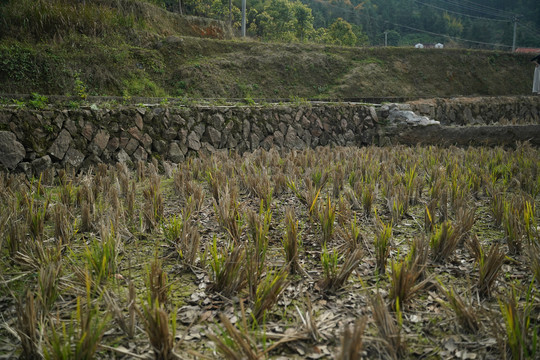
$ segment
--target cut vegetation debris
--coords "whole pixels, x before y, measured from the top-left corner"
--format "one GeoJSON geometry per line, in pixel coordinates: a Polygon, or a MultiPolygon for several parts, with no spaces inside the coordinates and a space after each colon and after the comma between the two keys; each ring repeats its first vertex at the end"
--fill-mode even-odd
{"type": "Polygon", "coordinates": [[[537,339],[540,324],[539,277],[540,151],[524,142],[514,148],[344,147],[284,152],[262,150],[242,155],[219,153],[188,159],[179,165],[138,162],[136,170],[102,164],[85,173],[76,174],[50,169],[34,180],[7,173],[0,174],[0,322],[0,356],[29,358],[141,358],[172,359],[189,356],[205,358],[326,358],[353,359],[383,357],[394,358],[479,358],[532,358],[538,354],[537,339]]]}

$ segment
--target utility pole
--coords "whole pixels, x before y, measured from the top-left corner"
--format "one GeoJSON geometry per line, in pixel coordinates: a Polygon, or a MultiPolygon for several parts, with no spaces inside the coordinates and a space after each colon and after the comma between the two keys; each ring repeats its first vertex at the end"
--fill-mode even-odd
{"type": "Polygon", "coordinates": [[[384,39],[384,46],[387,47],[387,37],[388,31],[385,31],[384,34],[385,38],[384,39]]]}
{"type": "Polygon", "coordinates": [[[232,29],[232,0],[229,0],[229,8],[228,19],[230,28],[232,29]]]}
{"type": "Polygon", "coordinates": [[[246,38],[246,0],[242,0],[242,37],[246,38]]]}
{"type": "Polygon", "coordinates": [[[519,16],[515,14],[512,20],[514,25],[513,32],[513,39],[512,48],[512,52],[515,52],[516,46],[517,25],[517,24],[519,20],[519,16]]]}

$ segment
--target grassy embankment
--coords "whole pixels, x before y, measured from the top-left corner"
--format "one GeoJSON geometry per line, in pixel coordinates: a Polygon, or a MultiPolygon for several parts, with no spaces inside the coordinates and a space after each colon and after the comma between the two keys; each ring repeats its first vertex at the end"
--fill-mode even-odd
{"type": "Polygon", "coordinates": [[[530,93],[532,72],[528,56],[499,52],[457,49],[351,48],[312,44],[280,44],[230,39],[229,32],[218,22],[169,13],[146,2],[132,0],[88,2],[75,5],[59,0],[45,2],[24,0],[0,5],[0,65],[0,81],[3,93],[31,93],[67,95],[77,95],[81,90],[90,95],[241,98],[345,98],[394,96],[525,95],[530,93]]]}

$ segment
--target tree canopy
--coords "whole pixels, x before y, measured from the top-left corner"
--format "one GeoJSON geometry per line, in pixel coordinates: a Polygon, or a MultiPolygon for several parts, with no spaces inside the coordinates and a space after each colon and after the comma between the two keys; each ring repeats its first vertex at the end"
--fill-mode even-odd
{"type": "MultiPolygon", "coordinates": [[[[336,0],[249,0],[247,4],[247,22],[248,34],[269,41],[277,41],[322,42],[354,46],[365,45],[383,45],[386,32],[387,44],[392,46],[411,45],[417,42],[432,43],[453,43],[468,47],[508,49],[513,44],[514,22],[517,22],[517,46],[540,47],[540,2],[536,0],[336,0]]],[[[232,1],[232,10],[233,26],[240,28],[241,16],[240,12],[241,0],[182,0],[184,13],[227,20],[229,15],[229,1],[232,1]]],[[[179,0],[148,0],[174,10],[179,7],[179,0]]]]}

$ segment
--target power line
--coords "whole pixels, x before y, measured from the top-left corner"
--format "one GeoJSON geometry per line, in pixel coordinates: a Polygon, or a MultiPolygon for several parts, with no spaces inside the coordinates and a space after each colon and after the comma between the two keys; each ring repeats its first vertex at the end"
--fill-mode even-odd
{"type": "Polygon", "coordinates": [[[517,15],[517,14],[496,8],[485,5],[480,4],[467,0],[461,0],[463,1],[477,7],[487,9],[496,12],[501,13],[505,13],[511,15],[517,15]]]}
{"type": "Polygon", "coordinates": [[[540,32],[534,28],[533,28],[528,25],[521,23],[521,27],[523,27],[529,30],[532,34],[532,35],[537,37],[540,38],[540,32]]]}
{"type": "MultiPolygon", "coordinates": [[[[455,37],[449,35],[437,33],[425,30],[419,29],[405,25],[395,23],[385,20],[381,19],[384,23],[392,25],[409,29],[415,31],[444,37],[455,41],[459,41],[473,43],[483,45],[487,45],[499,47],[512,48],[512,46],[503,44],[483,42],[479,41],[471,40],[455,37]]],[[[352,8],[348,9],[331,4],[325,2],[321,0],[310,0],[316,2],[317,2],[326,6],[335,8],[346,11],[353,11],[357,9],[352,8]]],[[[377,20],[372,17],[368,14],[358,13],[354,14],[365,17],[377,23],[377,20]]]]}
{"type": "Polygon", "coordinates": [[[444,12],[456,14],[458,15],[472,18],[485,20],[499,22],[509,22],[510,20],[508,19],[504,20],[500,19],[496,19],[477,16],[462,13],[446,9],[430,4],[425,3],[415,0],[414,1],[418,4],[433,8],[444,11],[444,12]]]}
{"type": "Polygon", "coordinates": [[[503,18],[514,17],[516,14],[478,4],[468,1],[462,0],[462,1],[470,4],[465,4],[458,2],[450,0],[438,0],[448,4],[457,8],[461,8],[468,11],[472,11],[480,14],[486,16],[491,16],[503,18]]]}

